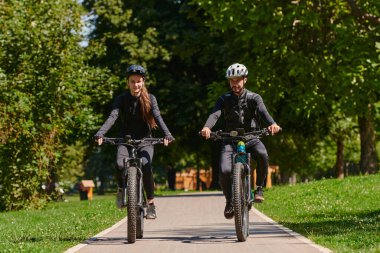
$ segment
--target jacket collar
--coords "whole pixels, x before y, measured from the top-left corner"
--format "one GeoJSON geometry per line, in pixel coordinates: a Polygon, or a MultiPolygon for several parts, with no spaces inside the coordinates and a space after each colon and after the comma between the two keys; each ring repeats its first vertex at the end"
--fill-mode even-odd
{"type": "Polygon", "coordinates": [[[243,91],[241,95],[239,95],[239,96],[235,94],[235,93],[231,91],[231,94],[234,99],[238,100],[246,97],[247,91],[247,89],[245,88],[243,88],[243,91]]]}

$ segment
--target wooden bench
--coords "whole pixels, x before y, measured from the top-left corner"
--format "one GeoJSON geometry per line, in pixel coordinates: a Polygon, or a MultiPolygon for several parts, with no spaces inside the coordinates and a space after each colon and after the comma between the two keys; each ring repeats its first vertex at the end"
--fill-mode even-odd
{"type": "MultiPolygon", "coordinates": [[[[187,191],[188,190],[196,190],[197,188],[197,170],[194,168],[187,168],[186,171],[182,172],[177,172],[176,175],[176,189],[179,189],[187,191]]],[[[204,183],[206,187],[206,189],[209,189],[211,185],[212,178],[212,174],[211,169],[208,170],[204,169],[200,169],[199,173],[199,177],[200,181],[204,183]]],[[[202,186],[202,184],[200,184],[200,190],[204,190],[202,186]]]]}
{"type": "MultiPolygon", "coordinates": [[[[194,168],[188,168],[183,172],[176,172],[176,180],[175,185],[176,189],[181,190],[197,190],[197,170],[194,168]]],[[[210,188],[212,181],[212,169],[205,170],[207,169],[200,169],[199,174],[199,178],[202,183],[200,185],[200,190],[206,190],[201,186],[203,182],[207,190],[210,188]]],[[[279,174],[279,166],[275,165],[270,165],[268,168],[268,172],[266,180],[266,188],[272,187],[272,175],[279,174]]],[[[255,182],[256,176],[256,172],[255,168],[252,172],[252,182],[255,182]]],[[[256,186],[254,184],[254,189],[256,186]]]]}

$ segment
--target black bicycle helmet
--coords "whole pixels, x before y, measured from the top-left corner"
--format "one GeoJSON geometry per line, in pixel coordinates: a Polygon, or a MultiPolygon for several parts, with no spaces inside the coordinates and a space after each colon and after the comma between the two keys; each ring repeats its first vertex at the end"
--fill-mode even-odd
{"type": "Polygon", "coordinates": [[[144,79],[146,76],[146,71],[142,66],[138,65],[130,65],[127,69],[127,77],[128,77],[135,74],[137,75],[141,75],[144,79]]]}

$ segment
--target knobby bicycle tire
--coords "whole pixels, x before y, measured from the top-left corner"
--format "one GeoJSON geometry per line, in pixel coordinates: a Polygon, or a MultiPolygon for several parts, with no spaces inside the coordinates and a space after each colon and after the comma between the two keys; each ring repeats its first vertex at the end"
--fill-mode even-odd
{"type": "Polygon", "coordinates": [[[245,166],[241,163],[235,163],[233,170],[233,205],[234,209],[235,227],[236,232],[238,241],[242,242],[246,241],[249,233],[249,225],[248,208],[247,204],[245,200],[245,186],[246,182],[245,181],[245,177],[243,171],[245,166]]]}
{"type": "Polygon", "coordinates": [[[128,169],[127,184],[127,197],[128,195],[127,208],[128,213],[127,226],[128,226],[127,233],[128,242],[133,244],[136,240],[137,215],[137,168],[135,167],[129,167],[128,169]]]}

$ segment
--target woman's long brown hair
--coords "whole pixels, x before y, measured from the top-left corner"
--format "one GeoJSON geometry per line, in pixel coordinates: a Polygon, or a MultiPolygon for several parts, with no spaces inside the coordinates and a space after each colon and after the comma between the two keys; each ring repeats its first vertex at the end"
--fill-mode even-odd
{"type": "Polygon", "coordinates": [[[157,125],[153,116],[151,105],[151,101],[149,96],[148,91],[144,85],[142,88],[140,98],[139,97],[140,102],[142,115],[145,122],[147,122],[151,129],[153,129],[157,128],[157,125]]]}

